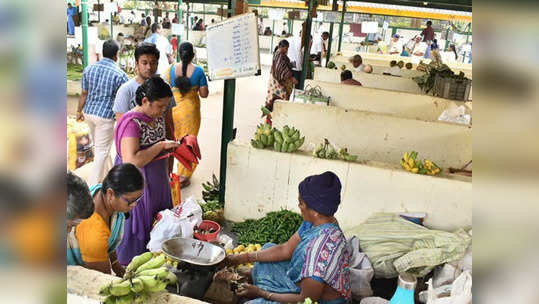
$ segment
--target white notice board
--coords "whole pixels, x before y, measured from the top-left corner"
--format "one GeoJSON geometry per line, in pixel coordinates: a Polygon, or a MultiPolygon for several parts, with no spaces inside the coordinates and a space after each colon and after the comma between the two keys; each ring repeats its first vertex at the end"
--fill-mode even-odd
{"type": "Polygon", "coordinates": [[[248,13],[233,17],[218,23],[206,27],[207,43],[208,73],[210,80],[225,79],[230,79],[251,76],[260,74],[260,68],[259,45],[257,30],[257,19],[254,13],[248,13]]]}

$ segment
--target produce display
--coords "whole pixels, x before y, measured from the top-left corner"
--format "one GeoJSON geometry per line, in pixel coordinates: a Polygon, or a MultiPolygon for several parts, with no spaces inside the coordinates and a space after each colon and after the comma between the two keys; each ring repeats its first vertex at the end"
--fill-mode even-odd
{"type": "Polygon", "coordinates": [[[83,65],[70,63],[67,63],[67,80],[78,81],[82,79],[83,68],[84,69],[83,65]]]}
{"type": "MultiPolygon", "coordinates": [[[[435,88],[435,80],[437,75],[438,75],[444,78],[452,78],[462,80],[467,79],[462,71],[457,75],[447,65],[442,63],[441,58],[438,52],[431,52],[432,60],[428,65],[421,61],[417,67],[417,70],[425,72],[425,74],[421,76],[414,77],[412,78],[418,85],[422,90],[428,93],[435,88]]],[[[439,92],[432,92],[435,94],[439,92]]]]}
{"type": "Polygon", "coordinates": [[[401,160],[401,166],[407,171],[418,174],[435,175],[439,174],[443,170],[430,160],[425,159],[423,163],[417,159],[418,153],[419,152],[413,151],[411,152],[405,152],[403,157],[401,160]]]}
{"type": "Polygon", "coordinates": [[[243,245],[250,244],[264,244],[270,242],[277,244],[286,242],[299,228],[303,220],[302,216],[289,210],[282,210],[280,211],[270,212],[263,218],[256,220],[248,220],[233,225],[232,232],[238,233],[238,243],[243,245]]]}
{"type": "Polygon", "coordinates": [[[260,149],[264,149],[264,148],[273,146],[274,140],[274,138],[273,134],[275,130],[270,125],[266,123],[262,124],[259,124],[255,133],[254,139],[251,140],[251,145],[256,148],[260,149]]]}
{"type": "Polygon", "coordinates": [[[164,254],[159,254],[155,256],[150,252],[146,252],[138,256],[134,257],[126,269],[126,273],[122,279],[118,281],[109,283],[101,287],[99,294],[106,297],[103,303],[145,303],[151,293],[163,291],[170,284],[177,284],[177,276],[166,268],[164,263],[174,263],[167,260],[164,254]]]}
{"type": "Polygon", "coordinates": [[[333,61],[329,61],[326,67],[330,69],[337,69],[336,65],[333,61]]]}
{"type": "Polygon", "coordinates": [[[336,148],[332,145],[330,143],[326,138],[323,143],[318,144],[313,152],[313,156],[320,158],[329,159],[340,159],[346,161],[355,161],[358,159],[358,155],[353,155],[349,154],[347,148],[342,148],[337,152],[336,148]]]}
{"type": "Polygon", "coordinates": [[[223,223],[224,221],[224,205],[222,204],[217,200],[213,201],[209,201],[205,203],[200,203],[198,204],[201,206],[203,213],[202,219],[207,220],[213,221],[219,223],[223,223]]]}
{"type": "Polygon", "coordinates": [[[297,151],[303,144],[305,140],[305,137],[301,137],[300,131],[293,127],[291,128],[285,125],[282,131],[275,129],[273,134],[274,140],[273,146],[275,151],[280,152],[284,152],[291,153],[297,151]]]}
{"type": "Polygon", "coordinates": [[[322,89],[319,85],[312,87],[310,85],[306,85],[303,91],[299,90],[295,91],[294,96],[294,101],[301,100],[306,103],[312,103],[310,104],[319,103],[323,103],[327,105],[329,105],[329,100],[330,98],[326,96],[322,93],[322,89]]]}
{"type": "Polygon", "coordinates": [[[346,65],[343,64],[340,69],[342,70],[340,71],[345,71],[346,69],[346,65]]]}
{"type": "MultiPolygon", "coordinates": [[[[243,245],[238,245],[236,248],[232,249],[226,249],[226,255],[233,255],[238,254],[249,253],[259,251],[263,250],[262,249],[262,245],[260,244],[248,244],[247,246],[243,245]]],[[[253,268],[254,264],[252,263],[248,263],[250,264],[241,264],[237,266],[237,268],[244,267],[246,267],[253,268]]]]}
{"type": "Polygon", "coordinates": [[[219,195],[220,187],[219,181],[215,175],[216,174],[212,174],[212,180],[206,182],[202,184],[204,190],[202,192],[202,196],[205,202],[215,201],[219,199],[219,195]]]}

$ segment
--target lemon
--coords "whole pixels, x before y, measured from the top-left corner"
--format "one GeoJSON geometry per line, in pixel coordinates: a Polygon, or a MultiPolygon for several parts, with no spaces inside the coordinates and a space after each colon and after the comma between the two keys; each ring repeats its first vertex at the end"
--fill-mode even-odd
{"type": "Polygon", "coordinates": [[[262,248],[263,247],[259,244],[256,244],[255,246],[257,251],[260,251],[262,248]]]}
{"type": "Polygon", "coordinates": [[[232,249],[226,249],[226,255],[230,255],[234,253],[232,249]]]}
{"type": "Polygon", "coordinates": [[[233,251],[234,254],[237,254],[241,252],[242,251],[237,248],[236,247],[233,251]]]}
{"type": "Polygon", "coordinates": [[[245,246],[244,245],[240,245],[235,248],[238,249],[239,252],[243,251],[245,248],[245,246]]]}

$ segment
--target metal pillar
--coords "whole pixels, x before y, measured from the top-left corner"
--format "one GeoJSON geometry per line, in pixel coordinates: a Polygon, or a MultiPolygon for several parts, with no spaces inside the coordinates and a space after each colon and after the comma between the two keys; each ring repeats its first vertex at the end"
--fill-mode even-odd
{"type": "Polygon", "coordinates": [[[83,0],[81,1],[82,11],[82,25],[81,27],[82,31],[82,35],[83,57],[83,66],[84,68],[88,66],[88,60],[89,62],[88,53],[88,19],[87,4],[87,0],[83,0]]]}
{"type": "Polygon", "coordinates": [[[270,51],[271,55],[273,52],[273,46],[274,38],[275,32],[274,34],[275,24],[275,20],[273,20],[272,23],[272,34],[271,38],[270,51]]]}
{"type": "MultiPolygon", "coordinates": [[[[220,186],[219,201],[224,204],[225,198],[226,177],[227,157],[227,153],[228,143],[233,139],[234,133],[233,126],[235,95],[235,91],[236,79],[226,79],[224,83],[223,106],[222,123],[221,150],[220,165],[220,186]]],[[[228,16],[229,18],[235,14],[236,4],[236,0],[228,0],[228,16]]]]}
{"type": "Polygon", "coordinates": [[[303,33],[304,37],[304,51],[303,66],[300,79],[299,85],[299,89],[302,90],[304,89],[304,84],[307,73],[307,69],[310,69],[310,48],[312,20],[313,10],[316,0],[310,0],[308,7],[308,13],[307,18],[305,24],[305,33],[303,33]]]}
{"type": "MultiPolygon", "coordinates": [[[[335,22],[331,22],[330,25],[329,37],[326,59],[326,66],[325,64],[326,68],[329,61],[330,61],[332,44],[333,37],[334,23],[335,22]]],[[[338,9],[338,5],[337,0],[333,0],[332,11],[337,11],[338,9]]]]}
{"type": "MultiPolygon", "coordinates": [[[[178,13],[178,22],[179,24],[183,24],[183,10],[182,8],[183,2],[182,0],[178,0],[177,15],[178,13]]],[[[180,55],[179,46],[181,42],[181,39],[182,37],[180,33],[177,38],[177,51],[176,62],[180,62],[180,55]]]]}
{"type": "Polygon", "coordinates": [[[221,5],[221,17],[220,15],[221,18],[221,22],[223,19],[223,5],[221,5]]]}
{"type": "Polygon", "coordinates": [[[341,17],[339,31],[339,35],[338,52],[342,51],[341,50],[343,34],[344,19],[346,10],[346,0],[343,0],[343,4],[341,17]]]}
{"type": "Polygon", "coordinates": [[[110,37],[111,35],[110,39],[112,40],[114,39],[113,30],[113,22],[112,17],[113,19],[113,14],[111,11],[109,22],[110,20],[110,37]]]}
{"type": "MultiPolygon", "coordinates": [[[[100,14],[100,10],[98,10],[98,23],[101,23],[100,14]]],[[[100,0],[97,1],[98,5],[100,4],[100,0]]]]}

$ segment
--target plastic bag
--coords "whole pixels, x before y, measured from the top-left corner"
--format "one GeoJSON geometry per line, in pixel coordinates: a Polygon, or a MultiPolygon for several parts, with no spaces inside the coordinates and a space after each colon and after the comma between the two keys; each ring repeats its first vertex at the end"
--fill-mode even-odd
{"type": "Polygon", "coordinates": [[[160,212],[157,217],[157,221],[150,234],[150,240],[147,245],[147,248],[152,252],[156,252],[161,250],[161,246],[163,242],[171,238],[175,237],[192,238],[194,227],[199,225],[202,221],[202,210],[195,198],[191,196],[180,205],[177,206],[172,209],[167,209],[160,212]]]}
{"type": "Polygon", "coordinates": [[[441,121],[451,122],[465,124],[470,124],[471,122],[471,116],[470,114],[466,114],[466,108],[464,105],[454,108],[447,109],[439,116],[438,120],[441,121]]]}
{"type": "Polygon", "coordinates": [[[370,285],[370,282],[374,276],[374,270],[368,258],[365,253],[361,252],[359,246],[359,239],[355,236],[347,240],[351,254],[350,265],[350,273],[351,289],[353,297],[358,299],[364,297],[368,297],[374,295],[370,285]]]}
{"type": "Polygon", "coordinates": [[[432,283],[432,278],[428,282],[428,295],[427,304],[472,304],[472,277],[470,271],[464,271],[453,283],[451,287],[451,293],[449,297],[439,297],[439,293],[435,290],[432,283]]]}

